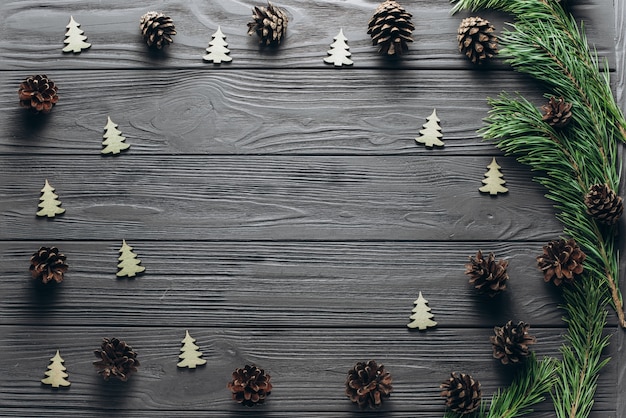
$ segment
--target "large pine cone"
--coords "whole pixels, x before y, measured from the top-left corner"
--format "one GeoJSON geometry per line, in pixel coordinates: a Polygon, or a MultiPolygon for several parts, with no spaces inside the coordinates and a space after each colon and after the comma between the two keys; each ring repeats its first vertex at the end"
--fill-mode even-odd
{"type": "Polygon", "coordinates": [[[348,372],[348,376],[346,382],[346,393],[352,402],[356,403],[362,408],[366,407],[375,408],[380,407],[384,399],[389,397],[392,390],[392,379],[390,373],[385,370],[382,364],[378,365],[376,361],[371,360],[367,362],[359,362],[348,372]]]}
{"type": "Polygon", "coordinates": [[[111,377],[116,378],[122,381],[127,381],[132,372],[136,372],[139,365],[136,352],[127,344],[117,338],[104,338],[100,349],[94,351],[95,355],[99,360],[93,363],[106,381],[111,377]]]}
{"type": "Polygon", "coordinates": [[[587,213],[597,220],[599,222],[608,225],[614,225],[621,218],[624,209],[622,197],[618,196],[607,184],[594,184],[585,197],[585,203],[587,207],[587,213]]]}
{"type": "Polygon", "coordinates": [[[459,51],[466,55],[474,64],[480,64],[491,58],[497,54],[498,44],[498,38],[492,33],[496,30],[489,21],[479,17],[469,17],[462,20],[457,32],[457,38],[459,47],[459,51]]]}
{"type": "Polygon", "coordinates": [[[506,289],[506,283],[509,278],[507,271],[508,261],[495,259],[495,255],[491,252],[485,259],[480,249],[475,257],[469,257],[469,263],[465,265],[466,269],[465,273],[470,277],[469,283],[473,285],[481,294],[486,294],[493,297],[506,289]]]}
{"type": "Polygon", "coordinates": [[[560,286],[563,282],[572,283],[575,275],[583,273],[583,265],[586,255],[579,247],[573,238],[567,241],[561,239],[554,241],[550,241],[547,245],[543,246],[543,254],[537,257],[538,268],[544,272],[544,282],[553,281],[555,285],[560,286]]]}
{"type": "Polygon", "coordinates": [[[460,373],[451,373],[451,377],[447,380],[441,383],[440,387],[442,390],[440,395],[446,398],[446,405],[454,412],[461,414],[467,414],[473,412],[480,406],[481,400],[481,392],[480,383],[472,378],[469,374],[460,373]]]}
{"type": "Polygon", "coordinates": [[[33,278],[39,280],[44,284],[53,281],[57,283],[61,283],[68,269],[68,265],[66,262],[66,256],[60,252],[56,247],[41,247],[38,251],[33,254],[30,259],[31,265],[29,269],[33,278]]]}
{"type": "Polygon", "coordinates": [[[542,106],[544,114],[541,119],[556,129],[562,129],[570,123],[572,116],[572,103],[567,103],[563,97],[558,98],[554,97],[551,97],[548,103],[542,106]]]}
{"type": "Polygon", "coordinates": [[[508,321],[503,327],[494,327],[494,331],[495,335],[490,337],[493,350],[493,357],[501,360],[502,364],[516,364],[525,360],[530,354],[529,345],[536,343],[536,338],[527,332],[531,326],[521,321],[515,326],[512,321],[508,321]]]}
{"type": "Polygon", "coordinates": [[[267,7],[259,7],[255,6],[253,10],[253,21],[248,23],[248,35],[255,33],[259,36],[260,43],[266,46],[278,46],[286,36],[288,17],[285,11],[279,7],[275,6],[268,1],[267,7]]]}
{"type": "Polygon", "coordinates": [[[245,365],[245,368],[237,368],[232,374],[232,381],[228,382],[227,387],[231,390],[233,400],[246,406],[253,406],[257,404],[261,404],[265,402],[267,396],[271,395],[272,386],[271,381],[271,376],[262,369],[252,365],[245,365]]]}
{"type": "Polygon", "coordinates": [[[367,33],[371,35],[373,45],[378,47],[378,52],[382,55],[390,56],[401,55],[408,51],[408,42],[413,42],[412,36],[412,32],[415,28],[411,20],[412,14],[407,12],[400,4],[393,0],[386,0],[378,6],[374,14],[369,21],[367,33]]]}
{"type": "Polygon", "coordinates": [[[30,76],[21,83],[18,91],[20,106],[32,110],[36,112],[49,113],[54,105],[58,102],[59,98],[57,94],[58,88],[52,80],[48,79],[46,75],[37,75],[33,76],[30,76]]]}
{"type": "Polygon", "coordinates": [[[173,42],[172,36],[177,34],[172,18],[160,12],[150,11],[142,16],[140,20],[140,28],[143,37],[149,47],[156,47],[157,49],[161,49],[173,42]]]}

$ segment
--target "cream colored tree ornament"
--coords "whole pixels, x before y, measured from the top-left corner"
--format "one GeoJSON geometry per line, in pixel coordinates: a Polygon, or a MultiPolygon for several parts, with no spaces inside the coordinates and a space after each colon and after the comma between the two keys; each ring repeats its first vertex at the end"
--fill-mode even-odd
{"type": "Polygon", "coordinates": [[[351,54],[349,51],[349,47],[347,43],[347,39],[344,35],[341,28],[338,34],[334,39],[334,42],[330,44],[331,49],[326,52],[331,55],[323,59],[325,63],[332,64],[336,67],[340,67],[343,65],[352,65],[353,61],[347,57],[351,57],[351,54]]]}
{"type": "Polygon", "coordinates": [[[63,365],[64,361],[61,357],[58,349],[55,356],[50,359],[51,363],[48,367],[48,370],[44,373],[47,377],[41,380],[42,383],[48,385],[52,386],[54,388],[65,387],[70,386],[71,383],[67,380],[68,375],[69,374],[65,373],[66,367],[63,365]]]}
{"type": "Polygon", "coordinates": [[[67,29],[65,36],[66,38],[63,42],[67,45],[61,50],[64,52],[68,52],[79,53],[83,50],[88,48],[92,45],[84,41],[88,38],[83,35],[84,31],[80,29],[80,24],[73,19],[72,15],[68,24],[66,27],[67,29]]]}
{"type": "Polygon", "coordinates": [[[497,163],[494,156],[491,163],[487,166],[489,169],[485,174],[485,179],[481,180],[485,185],[479,188],[479,191],[493,195],[497,195],[499,193],[507,193],[508,189],[503,185],[507,182],[502,178],[503,176],[499,169],[501,168],[497,163]]]}
{"type": "Polygon", "coordinates": [[[421,135],[415,138],[416,142],[424,144],[427,147],[440,146],[444,146],[444,142],[441,140],[442,136],[441,128],[439,124],[440,120],[436,113],[436,109],[433,109],[432,114],[427,118],[427,122],[423,125],[423,129],[419,133],[421,135]]]}
{"type": "Polygon", "coordinates": [[[102,154],[118,154],[122,151],[127,149],[131,146],[124,142],[126,138],[123,136],[121,131],[117,129],[118,125],[113,122],[109,116],[107,116],[107,123],[104,128],[105,132],[103,135],[104,140],[103,140],[102,144],[104,147],[101,151],[102,154]]]}
{"type": "Polygon", "coordinates": [[[199,347],[195,343],[196,339],[192,338],[187,329],[185,338],[182,341],[181,353],[178,357],[182,360],[176,365],[180,368],[195,368],[201,365],[205,365],[207,361],[205,359],[199,358],[204,354],[199,351],[199,347]]]}
{"type": "Polygon", "coordinates": [[[50,185],[46,178],[44,187],[40,190],[42,194],[40,198],[40,202],[38,206],[40,209],[36,214],[37,216],[46,217],[53,217],[57,215],[65,213],[65,209],[59,207],[62,203],[58,199],[59,196],[55,193],[55,189],[50,185]]]}
{"type": "Polygon", "coordinates": [[[117,277],[133,277],[136,275],[145,271],[145,267],[139,265],[141,262],[141,260],[137,259],[137,255],[133,252],[133,248],[127,244],[125,240],[123,240],[123,244],[119,251],[121,255],[118,259],[120,262],[117,266],[120,270],[116,273],[117,277]]]}
{"type": "Polygon", "coordinates": [[[220,64],[222,62],[231,62],[233,58],[229,56],[230,51],[227,47],[228,45],[225,40],[226,36],[222,33],[220,25],[217,30],[212,36],[213,39],[209,42],[209,45],[206,51],[209,54],[203,56],[203,60],[216,64],[220,64]]]}
{"type": "Polygon", "coordinates": [[[430,314],[431,308],[427,306],[428,302],[423,296],[420,290],[419,294],[418,299],[414,301],[415,306],[412,311],[413,313],[410,317],[413,321],[406,325],[410,328],[417,328],[420,330],[424,330],[430,327],[434,327],[438,323],[430,319],[435,316],[431,313],[430,314]]]}

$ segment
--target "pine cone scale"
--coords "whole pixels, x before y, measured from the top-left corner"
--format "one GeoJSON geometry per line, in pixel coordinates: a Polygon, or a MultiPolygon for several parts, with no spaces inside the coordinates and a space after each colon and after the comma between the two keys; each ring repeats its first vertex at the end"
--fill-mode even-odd
{"type": "Polygon", "coordinates": [[[623,214],[624,207],[622,198],[615,193],[608,184],[596,184],[591,186],[585,197],[585,204],[587,208],[587,213],[600,223],[606,225],[613,225],[617,223],[623,214]]]}
{"type": "Polygon", "coordinates": [[[480,64],[490,59],[497,54],[498,41],[494,34],[495,30],[494,26],[488,21],[479,17],[469,17],[462,20],[457,31],[457,39],[459,47],[459,51],[466,55],[468,59],[475,64],[480,64]]]}

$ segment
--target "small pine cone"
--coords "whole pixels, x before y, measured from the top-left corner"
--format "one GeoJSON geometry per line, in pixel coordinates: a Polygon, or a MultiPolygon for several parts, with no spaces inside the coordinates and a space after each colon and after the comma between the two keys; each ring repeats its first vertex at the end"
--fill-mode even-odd
{"type": "Polygon", "coordinates": [[[149,47],[156,47],[157,49],[161,49],[173,42],[172,36],[177,34],[172,18],[160,12],[150,11],[142,16],[140,20],[140,28],[143,37],[149,47]]]}
{"type": "Polygon", "coordinates": [[[500,360],[504,364],[515,364],[523,362],[530,354],[529,345],[536,343],[536,338],[528,333],[530,325],[520,321],[516,326],[512,321],[508,321],[503,327],[494,327],[494,331],[495,335],[490,337],[493,350],[493,357],[500,360]]]}
{"type": "Polygon", "coordinates": [[[49,113],[54,105],[57,103],[59,98],[57,94],[58,88],[52,80],[48,79],[46,75],[36,75],[26,78],[20,85],[18,91],[20,106],[34,111],[35,112],[49,113]]]}
{"type": "Polygon", "coordinates": [[[348,376],[346,382],[346,394],[352,402],[356,403],[362,408],[366,407],[375,408],[380,407],[384,399],[389,397],[392,390],[392,379],[390,373],[385,370],[382,364],[378,365],[376,361],[371,360],[367,362],[357,362],[355,366],[348,372],[348,376]]]}
{"type": "Polygon", "coordinates": [[[469,283],[473,285],[479,293],[488,295],[493,298],[502,291],[506,289],[506,283],[509,278],[507,271],[508,261],[495,259],[495,255],[491,252],[485,259],[479,250],[475,258],[470,256],[469,263],[465,265],[466,269],[465,273],[470,277],[469,283]]]}
{"type": "Polygon", "coordinates": [[[471,62],[475,64],[481,64],[492,57],[497,54],[498,44],[498,39],[493,33],[496,29],[489,21],[479,17],[469,17],[462,20],[457,32],[457,38],[459,47],[459,51],[466,55],[471,62]]]}
{"type": "Polygon", "coordinates": [[[542,106],[544,114],[541,119],[556,129],[561,129],[565,127],[570,123],[572,115],[572,104],[564,101],[566,100],[562,97],[559,98],[551,97],[548,103],[542,106]]]}
{"type": "Polygon", "coordinates": [[[263,404],[268,396],[271,394],[272,386],[271,381],[271,376],[262,369],[252,365],[245,365],[244,368],[237,368],[232,374],[232,381],[228,382],[227,387],[231,390],[233,400],[246,406],[252,407],[257,404],[263,404]]]}
{"type": "Polygon", "coordinates": [[[446,405],[454,412],[461,414],[468,414],[474,411],[480,406],[481,400],[481,392],[480,383],[476,381],[468,374],[454,372],[449,379],[441,383],[440,387],[442,390],[440,395],[446,398],[446,405]]]}
{"type": "Polygon", "coordinates": [[[31,265],[29,269],[33,278],[39,280],[44,284],[53,281],[57,283],[61,283],[68,269],[68,265],[66,262],[66,256],[60,252],[56,247],[41,247],[38,251],[33,254],[30,259],[31,265]]]}
{"type": "Polygon", "coordinates": [[[255,6],[253,10],[253,21],[248,23],[248,35],[255,33],[259,36],[260,43],[266,46],[278,46],[286,36],[288,17],[285,11],[279,7],[275,6],[268,1],[267,7],[259,7],[255,6]]]}
{"type": "Polygon", "coordinates": [[[109,378],[113,377],[125,382],[130,376],[132,372],[136,372],[139,365],[136,352],[127,344],[117,338],[104,338],[100,349],[94,351],[95,355],[99,360],[93,363],[96,366],[98,373],[102,375],[105,380],[109,380],[109,378]]]}
{"type": "Polygon", "coordinates": [[[585,204],[587,207],[587,213],[597,220],[599,222],[608,225],[612,225],[616,224],[622,215],[624,207],[622,197],[618,196],[607,184],[594,184],[585,197],[585,204]]]}
{"type": "Polygon", "coordinates": [[[408,51],[408,43],[413,41],[412,36],[412,32],[415,28],[411,20],[412,14],[406,11],[400,4],[393,0],[386,0],[378,6],[370,20],[368,26],[368,32],[371,36],[373,45],[378,47],[378,53],[382,55],[391,56],[398,56],[408,51]]]}
{"type": "Polygon", "coordinates": [[[554,241],[550,241],[547,245],[543,246],[543,254],[537,257],[538,268],[544,272],[544,282],[553,281],[555,285],[560,286],[563,282],[572,283],[575,275],[583,273],[583,265],[586,255],[579,247],[573,238],[567,241],[561,239],[554,241]]]}

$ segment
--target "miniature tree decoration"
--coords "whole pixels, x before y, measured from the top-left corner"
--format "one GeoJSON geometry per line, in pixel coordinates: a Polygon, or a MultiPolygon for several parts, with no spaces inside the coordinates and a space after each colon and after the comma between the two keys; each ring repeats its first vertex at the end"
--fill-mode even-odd
{"type": "Polygon", "coordinates": [[[64,361],[60,354],[58,349],[55,356],[50,359],[51,363],[48,367],[48,370],[44,373],[47,377],[41,380],[41,383],[52,386],[54,388],[65,387],[70,386],[71,383],[67,380],[68,375],[69,374],[65,373],[66,367],[62,365],[64,361]]]}
{"type": "Polygon", "coordinates": [[[351,57],[351,54],[349,51],[349,47],[347,43],[347,39],[344,35],[341,28],[338,34],[334,39],[334,42],[330,44],[331,49],[327,51],[330,56],[323,59],[325,63],[332,64],[336,67],[340,67],[343,65],[352,65],[353,61],[347,57],[351,57]]]}
{"type": "Polygon", "coordinates": [[[502,179],[503,175],[499,170],[501,167],[497,163],[494,156],[491,163],[487,166],[489,169],[485,174],[485,178],[481,181],[486,185],[479,188],[479,191],[493,195],[497,195],[499,193],[507,193],[508,189],[503,185],[507,182],[502,179]]]}
{"type": "Polygon", "coordinates": [[[431,312],[430,314],[431,308],[427,306],[428,302],[423,296],[420,290],[419,294],[418,299],[414,301],[415,306],[412,311],[413,313],[410,317],[413,321],[406,326],[412,328],[417,328],[420,330],[424,330],[429,327],[433,327],[438,324],[430,318],[434,316],[431,312]]]}
{"type": "Polygon", "coordinates": [[[107,123],[104,128],[105,132],[103,135],[104,141],[103,139],[102,145],[105,147],[101,151],[102,154],[118,154],[122,151],[127,149],[131,146],[124,142],[126,138],[123,136],[121,131],[117,129],[117,125],[107,115],[107,123]]]}
{"type": "Polygon", "coordinates": [[[177,364],[177,367],[182,368],[186,367],[189,368],[195,368],[201,365],[205,365],[207,360],[199,358],[204,354],[199,351],[199,347],[195,343],[196,339],[192,338],[187,329],[185,338],[182,341],[183,345],[181,349],[181,353],[178,357],[182,360],[177,364]]]}
{"type": "Polygon", "coordinates": [[[80,24],[73,19],[72,15],[68,24],[66,27],[67,29],[65,36],[67,38],[63,41],[66,45],[61,51],[66,52],[80,53],[84,49],[90,48],[91,44],[86,42],[87,37],[83,35],[84,31],[80,29],[80,24]]]}
{"type": "Polygon", "coordinates": [[[117,277],[133,277],[137,274],[141,273],[145,271],[145,267],[139,265],[141,262],[141,260],[137,259],[137,255],[133,252],[133,248],[127,244],[125,240],[123,240],[123,244],[119,251],[121,255],[118,259],[121,262],[116,266],[121,270],[116,273],[117,277]]]}
{"type": "Polygon", "coordinates": [[[54,194],[55,189],[49,183],[46,178],[44,187],[40,190],[42,194],[40,198],[40,202],[38,206],[40,209],[35,215],[42,217],[46,216],[50,218],[65,212],[65,209],[59,207],[62,203],[58,199],[59,196],[55,193],[54,194]]]}
{"type": "Polygon", "coordinates": [[[419,137],[415,138],[416,142],[424,144],[427,147],[440,146],[444,146],[444,142],[440,140],[442,137],[441,128],[439,124],[440,120],[437,116],[435,108],[432,113],[427,119],[427,123],[424,124],[419,137]]]}
{"type": "Polygon", "coordinates": [[[222,33],[221,28],[219,25],[217,31],[212,35],[212,39],[209,43],[209,45],[206,51],[209,54],[203,56],[203,60],[216,64],[220,64],[222,62],[231,62],[233,58],[229,56],[230,50],[227,48],[228,44],[225,40],[226,36],[222,33]]]}

